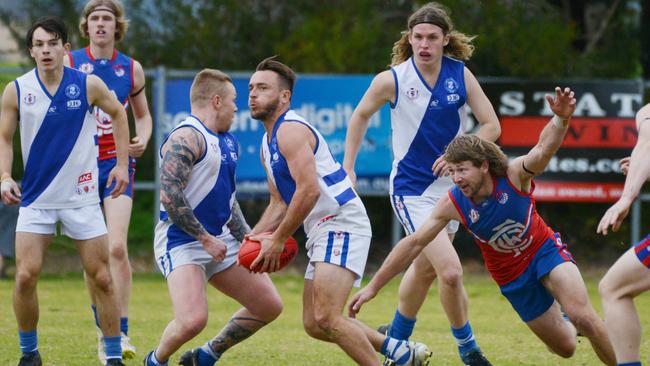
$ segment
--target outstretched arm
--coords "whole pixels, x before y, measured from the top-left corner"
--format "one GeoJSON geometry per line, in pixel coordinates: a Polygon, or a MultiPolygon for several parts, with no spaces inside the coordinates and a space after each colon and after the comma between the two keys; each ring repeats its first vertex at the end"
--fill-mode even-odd
{"type": "Polygon", "coordinates": [[[546,94],[546,99],[555,115],[551,119],[543,129],[541,133],[537,144],[532,148],[528,154],[517,158],[510,162],[508,168],[508,176],[513,183],[518,184],[521,189],[528,191],[531,179],[542,172],[559,148],[563,141],[568,129],[570,119],[576,107],[576,100],[574,97],[574,92],[568,87],[563,90],[557,86],[555,89],[555,97],[546,94]]]}
{"type": "Polygon", "coordinates": [[[377,75],[373,80],[370,86],[355,109],[350,119],[346,136],[345,149],[343,166],[353,183],[356,183],[355,165],[357,156],[364,136],[367,130],[370,118],[375,113],[386,103],[395,99],[395,85],[392,72],[388,70],[377,75]]]}
{"type": "Polygon", "coordinates": [[[637,142],[632,152],[622,195],[616,203],[606,211],[597,228],[597,232],[606,235],[611,225],[613,231],[618,231],[622,222],[627,215],[631,205],[638,195],[644,182],[650,178],[650,164],[645,160],[650,154],[650,104],[646,104],[637,114],[636,119],[637,127],[639,132],[637,142]]]}
{"type": "Polygon", "coordinates": [[[437,203],[431,215],[416,232],[404,238],[394,247],[370,282],[352,298],[348,308],[349,316],[353,317],[359,312],[362,305],[375,297],[378,292],[394,277],[406,268],[438,234],[448,223],[452,219],[461,220],[449,197],[445,194],[437,203]]]}

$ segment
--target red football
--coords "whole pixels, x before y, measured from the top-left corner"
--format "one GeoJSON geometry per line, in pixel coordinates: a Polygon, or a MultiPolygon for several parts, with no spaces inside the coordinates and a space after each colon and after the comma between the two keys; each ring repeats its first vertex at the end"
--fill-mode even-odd
{"type": "MultiPolygon", "coordinates": [[[[243,266],[248,269],[254,272],[260,272],[262,264],[258,264],[256,268],[252,270],[251,266],[252,262],[256,259],[259,254],[261,247],[261,243],[255,240],[245,239],[242,243],[238,255],[239,265],[243,266]]],[[[298,245],[295,239],[291,235],[285,242],[284,248],[280,256],[280,269],[284,268],[291,262],[298,252],[298,245]]]]}

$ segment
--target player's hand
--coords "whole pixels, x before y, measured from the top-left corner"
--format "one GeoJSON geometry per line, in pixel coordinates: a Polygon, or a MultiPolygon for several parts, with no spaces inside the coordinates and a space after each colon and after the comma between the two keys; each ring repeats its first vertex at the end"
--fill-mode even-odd
{"type": "Polygon", "coordinates": [[[432,171],[433,173],[436,177],[440,177],[449,175],[449,172],[447,163],[444,159],[444,155],[443,155],[439,157],[438,157],[434,163],[432,167],[432,171]]]}
{"type": "Polygon", "coordinates": [[[623,175],[627,175],[629,168],[631,158],[629,155],[628,157],[622,158],[619,162],[620,167],[623,175]]]}
{"type": "Polygon", "coordinates": [[[110,192],[111,198],[116,198],[123,194],[128,186],[129,180],[128,168],[125,166],[116,165],[110,172],[108,177],[107,182],[106,188],[109,188],[115,180],[115,185],[114,189],[110,192]]]}
{"type": "Polygon", "coordinates": [[[601,219],[597,228],[597,233],[607,235],[609,226],[614,232],[618,231],[625,217],[628,215],[630,207],[633,201],[628,198],[622,196],[615,204],[608,209],[601,219]]]}
{"type": "Polygon", "coordinates": [[[276,272],[280,267],[280,257],[284,247],[284,241],[279,241],[273,238],[273,233],[261,233],[263,234],[253,235],[249,237],[250,240],[259,241],[261,244],[260,252],[258,256],[251,264],[250,268],[256,268],[261,263],[262,265],[259,272],[276,272]]]}
{"type": "Polygon", "coordinates": [[[19,204],[21,199],[21,193],[19,188],[16,182],[11,178],[5,178],[5,180],[0,183],[0,192],[2,200],[5,204],[10,205],[19,204]]]}
{"type": "Polygon", "coordinates": [[[567,87],[563,90],[559,87],[555,87],[555,98],[548,94],[545,97],[550,107],[554,114],[564,120],[570,119],[574,112],[576,107],[576,100],[574,96],[574,92],[569,88],[567,87]]]}
{"type": "Polygon", "coordinates": [[[142,156],[146,148],[147,142],[142,139],[138,136],[136,136],[131,139],[131,143],[129,144],[128,151],[129,155],[137,158],[142,156]]]}
{"type": "Polygon", "coordinates": [[[375,297],[377,293],[377,291],[369,285],[367,285],[354,295],[351,300],[348,307],[348,313],[351,318],[355,318],[357,313],[361,310],[362,305],[375,297]]]}
{"type": "Polygon", "coordinates": [[[207,234],[198,240],[203,246],[204,249],[212,256],[214,260],[218,262],[222,262],[226,255],[227,251],[227,247],[225,243],[221,240],[209,234],[207,234]]]}

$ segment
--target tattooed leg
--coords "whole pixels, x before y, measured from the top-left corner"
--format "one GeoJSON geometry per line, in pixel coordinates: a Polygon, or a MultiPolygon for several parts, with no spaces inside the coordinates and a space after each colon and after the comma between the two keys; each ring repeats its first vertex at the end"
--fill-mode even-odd
{"type": "Polygon", "coordinates": [[[242,313],[247,311],[244,308],[235,314],[229,321],[226,326],[222,329],[220,333],[208,342],[209,347],[216,355],[220,355],[228,349],[244,340],[252,335],[257,331],[267,324],[267,323],[257,319],[249,317],[244,317],[242,313]]]}

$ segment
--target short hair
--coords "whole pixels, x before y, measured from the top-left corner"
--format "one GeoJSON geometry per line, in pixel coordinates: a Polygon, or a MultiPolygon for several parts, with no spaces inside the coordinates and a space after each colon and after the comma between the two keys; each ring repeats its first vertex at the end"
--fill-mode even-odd
{"type": "Polygon", "coordinates": [[[79,30],[84,38],[89,38],[88,29],[88,16],[99,7],[107,8],[109,9],[103,9],[109,11],[115,16],[116,22],[116,27],[115,38],[116,42],[122,41],[127,32],[129,23],[125,16],[125,10],[120,0],[90,0],[85,6],[82,13],[79,24],[79,30]]]}
{"type": "Polygon", "coordinates": [[[222,71],[214,69],[204,69],[197,73],[193,80],[190,91],[190,103],[199,107],[204,107],[211,98],[215,95],[223,96],[226,91],[226,86],[228,83],[232,83],[232,79],[222,71]]]}
{"type": "Polygon", "coordinates": [[[457,164],[466,161],[470,161],[474,166],[479,167],[486,160],[489,165],[489,170],[492,175],[499,176],[505,176],[507,172],[508,158],[496,144],[490,141],[485,140],[475,135],[461,135],[452,140],[446,148],[444,155],[444,160],[453,164],[457,164]]]}
{"type": "Polygon", "coordinates": [[[284,88],[289,90],[293,95],[293,90],[296,79],[296,75],[292,69],[286,65],[276,60],[277,55],[266,58],[267,59],[262,60],[256,67],[256,71],[272,71],[278,75],[284,88]]]}
{"type": "Polygon", "coordinates": [[[53,16],[46,16],[38,19],[29,29],[26,35],[26,44],[29,50],[32,48],[33,36],[34,33],[37,28],[41,28],[48,33],[55,35],[55,39],[60,39],[64,45],[68,42],[68,34],[67,29],[64,22],[60,18],[53,16]]]}

